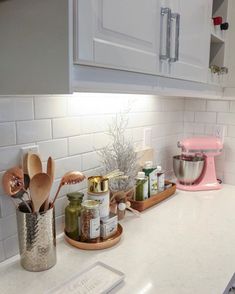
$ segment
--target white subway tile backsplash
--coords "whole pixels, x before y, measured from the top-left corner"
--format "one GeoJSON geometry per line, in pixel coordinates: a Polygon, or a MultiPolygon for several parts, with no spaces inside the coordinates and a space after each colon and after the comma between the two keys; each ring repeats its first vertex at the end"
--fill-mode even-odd
{"type": "Polygon", "coordinates": [[[17,142],[18,144],[32,142],[47,140],[51,139],[52,138],[51,125],[51,121],[49,120],[36,120],[32,121],[21,121],[17,122],[17,142]]]}
{"type": "Polygon", "coordinates": [[[118,112],[126,111],[130,108],[132,109],[136,108],[136,100],[139,100],[136,95],[126,94],[120,94],[98,93],[93,94],[91,93],[82,93],[76,94],[76,93],[69,99],[68,106],[68,111],[70,116],[81,115],[85,116],[89,115],[106,114],[116,113],[114,112],[120,113],[118,112]]]}
{"type": "Polygon", "coordinates": [[[214,126],[216,125],[212,124],[206,124],[205,127],[205,135],[213,135],[214,133],[214,126]]]}
{"type": "Polygon", "coordinates": [[[65,220],[64,215],[60,215],[62,216],[58,216],[56,219],[56,230],[57,234],[60,234],[64,232],[64,226],[65,220]]]}
{"type": "MultiPolygon", "coordinates": [[[[4,195],[5,191],[4,193],[3,187],[4,186],[0,185],[0,195],[4,195]]],[[[4,172],[0,172],[0,183],[2,183],[2,179],[4,172]]],[[[0,211],[0,218],[1,216],[1,209],[0,211]]]]}
{"type": "Polygon", "coordinates": [[[220,112],[222,113],[218,113],[217,123],[222,124],[235,125],[235,117],[234,113],[226,113],[220,112]]]}
{"type": "Polygon", "coordinates": [[[203,135],[205,131],[205,127],[204,124],[196,123],[194,123],[194,133],[199,135],[203,135]]]}
{"type": "Polygon", "coordinates": [[[68,156],[68,147],[67,138],[63,138],[65,139],[60,139],[45,141],[38,142],[39,150],[42,160],[45,161],[47,160],[50,155],[53,159],[56,159],[66,157],[68,156]]]}
{"type": "Polygon", "coordinates": [[[3,243],[5,251],[5,254],[6,258],[9,258],[15,255],[19,252],[18,237],[19,236],[16,235],[12,236],[4,240],[3,243]]]}
{"type": "Polygon", "coordinates": [[[185,111],[184,114],[184,122],[194,122],[195,114],[193,111],[185,111]]]}
{"type": "Polygon", "coordinates": [[[74,137],[69,138],[69,155],[74,155],[83,153],[88,152],[93,150],[93,145],[94,147],[93,140],[93,135],[91,134],[87,134],[89,135],[85,135],[74,137]]]}
{"type": "Polygon", "coordinates": [[[190,133],[190,132],[194,133],[194,123],[187,122],[189,123],[184,123],[184,132],[186,133],[190,133]]]}
{"type": "Polygon", "coordinates": [[[14,122],[11,122],[7,123],[0,123],[0,146],[7,146],[16,144],[16,129],[15,124],[14,122]]]}
{"type": "Polygon", "coordinates": [[[67,97],[65,96],[54,97],[48,96],[38,96],[40,97],[35,97],[35,119],[49,118],[62,117],[67,115],[67,97]]]}
{"type": "Polygon", "coordinates": [[[56,200],[55,211],[55,215],[56,217],[61,216],[64,214],[65,208],[68,204],[68,200],[66,196],[59,198],[56,200]]]}
{"type": "MultiPolygon", "coordinates": [[[[127,139],[132,142],[134,142],[143,141],[144,135],[144,129],[146,128],[141,128],[141,127],[139,128],[135,128],[131,129],[131,134],[127,139]]],[[[153,127],[151,127],[152,132],[151,133],[153,137],[153,127]]],[[[110,141],[110,139],[112,138],[108,137],[108,141],[110,141]]],[[[107,141],[106,144],[108,143],[107,141]]]]}
{"type": "Polygon", "coordinates": [[[229,101],[210,100],[207,101],[207,106],[206,110],[210,112],[210,111],[213,112],[228,112],[229,110],[229,101]]]}
{"type": "Polygon", "coordinates": [[[3,236],[2,228],[3,226],[3,220],[4,219],[0,218],[0,241],[4,239],[3,236]]]}
{"type": "Polygon", "coordinates": [[[5,255],[3,243],[4,242],[0,241],[0,262],[4,261],[7,257],[5,255]]]}
{"type": "Polygon", "coordinates": [[[206,111],[206,100],[204,99],[186,99],[185,102],[185,110],[188,111],[206,111]]]}
{"type": "Polygon", "coordinates": [[[1,213],[0,216],[3,218],[7,216],[11,215],[15,213],[15,206],[13,202],[13,199],[10,199],[12,198],[6,195],[4,195],[5,193],[1,194],[0,195],[0,209],[1,213]]]}
{"type": "Polygon", "coordinates": [[[159,151],[157,150],[161,150],[160,149],[165,147],[166,145],[166,138],[164,137],[160,137],[162,138],[157,138],[152,140],[152,145],[151,147],[155,146],[154,147],[157,152],[159,151]]]}
{"type": "Polygon", "coordinates": [[[82,134],[87,134],[99,132],[103,132],[107,131],[109,126],[114,118],[114,116],[112,115],[95,115],[93,116],[82,116],[81,118],[82,130],[82,134]]]}
{"type": "Polygon", "coordinates": [[[145,113],[132,113],[127,117],[129,118],[128,125],[131,128],[138,127],[142,127],[150,125],[152,125],[152,119],[153,113],[148,113],[148,115],[145,115],[145,113]]]}
{"type": "Polygon", "coordinates": [[[79,117],[67,117],[65,118],[53,119],[52,123],[53,125],[53,138],[63,138],[71,136],[75,136],[81,134],[81,118],[79,117]]]}
{"type": "Polygon", "coordinates": [[[56,168],[56,172],[55,176],[56,178],[60,178],[67,172],[73,170],[81,170],[81,156],[79,155],[77,156],[73,156],[61,159],[56,160],[55,162],[56,168]]]}
{"type": "Polygon", "coordinates": [[[93,169],[99,167],[100,163],[99,158],[97,154],[97,152],[91,152],[89,153],[83,154],[82,157],[82,169],[83,171],[93,169]]]}
{"type": "Polygon", "coordinates": [[[228,137],[235,137],[235,125],[229,125],[227,128],[227,133],[228,137]]]}
{"type": "MultiPolygon", "coordinates": [[[[0,171],[4,171],[12,167],[20,164],[20,156],[21,152],[20,148],[28,146],[28,144],[23,144],[25,145],[20,145],[5,147],[0,147],[0,171]]],[[[30,145],[32,145],[31,143],[30,145]]]]}
{"type": "Polygon", "coordinates": [[[223,177],[224,179],[224,183],[232,185],[234,185],[235,181],[235,175],[234,171],[233,173],[230,173],[224,172],[223,177]]]}
{"type": "Polygon", "coordinates": [[[216,123],[216,113],[214,112],[195,112],[195,122],[204,123],[216,123]]]}
{"type": "Polygon", "coordinates": [[[34,117],[33,102],[33,98],[31,97],[19,97],[15,98],[11,97],[1,97],[0,102],[0,122],[9,121],[28,120],[32,120],[34,117]]]}
{"type": "Polygon", "coordinates": [[[128,104],[125,104],[125,102],[123,100],[122,103],[124,102],[125,108],[123,108],[123,110],[128,109],[128,105],[132,113],[133,112],[145,112],[162,111],[163,109],[163,100],[156,97],[157,96],[143,95],[137,96],[135,95],[131,95],[129,99],[128,104]],[[146,104],[146,99],[149,102],[147,103],[146,104]]]}
{"type": "Polygon", "coordinates": [[[178,98],[174,97],[169,98],[166,97],[162,98],[162,108],[161,110],[165,112],[176,111],[182,111],[184,108],[184,104],[185,102],[183,98],[178,98]]]}
{"type": "Polygon", "coordinates": [[[17,232],[17,228],[16,215],[14,214],[12,215],[7,216],[3,218],[2,219],[2,240],[4,240],[9,237],[16,234],[17,232]]]}
{"type": "MultiPolygon", "coordinates": [[[[93,135],[93,146],[92,150],[97,150],[98,150],[108,145],[108,144],[112,143],[111,136],[106,133],[96,133],[94,134],[93,135]]],[[[87,151],[91,151],[91,150],[87,150],[87,151]]],[[[143,137],[143,134],[142,135],[143,137]]]]}
{"type": "Polygon", "coordinates": [[[230,112],[235,112],[235,101],[230,101],[230,112]]]}
{"type": "Polygon", "coordinates": [[[224,167],[224,173],[234,173],[235,167],[235,161],[228,160],[230,161],[226,161],[226,163],[224,167]]]}
{"type": "Polygon", "coordinates": [[[184,125],[184,129],[185,133],[190,133],[190,132],[194,134],[195,135],[203,135],[205,132],[205,128],[204,124],[196,123],[189,123],[191,122],[187,123],[185,121],[184,125]]]}

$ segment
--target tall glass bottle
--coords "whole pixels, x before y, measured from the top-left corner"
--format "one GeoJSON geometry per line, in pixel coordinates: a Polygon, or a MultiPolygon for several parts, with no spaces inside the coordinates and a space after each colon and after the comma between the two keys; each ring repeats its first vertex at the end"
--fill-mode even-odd
{"type": "Polygon", "coordinates": [[[76,240],[79,240],[80,232],[80,221],[81,209],[81,205],[84,195],[83,193],[78,192],[68,193],[67,196],[69,201],[69,205],[65,208],[65,230],[69,238],[76,240]]]}

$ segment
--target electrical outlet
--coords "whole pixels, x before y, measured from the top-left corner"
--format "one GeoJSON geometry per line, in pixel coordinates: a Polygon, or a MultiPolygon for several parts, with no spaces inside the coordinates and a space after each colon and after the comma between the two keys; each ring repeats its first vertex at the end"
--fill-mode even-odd
{"type": "Polygon", "coordinates": [[[225,126],[223,125],[215,125],[214,128],[214,136],[215,136],[221,140],[223,142],[224,142],[225,130],[225,126]]]}
{"type": "Polygon", "coordinates": [[[21,165],[23,169],[24,173],[28,174],[27,167],[25,162],[26,156],[25,158],[26,154],[31,153],[38,154],[39,152],[39,146],[37,145],[31,145],[33,146],[22,147],[21,150],[21,165]]]}
{"type": "Polygon", "coordinates": [[[144,135],[143,146],[147,146],[149,147],[151,146],[152,138],[152,128],[145,128],[144,131],[144,135]]]}

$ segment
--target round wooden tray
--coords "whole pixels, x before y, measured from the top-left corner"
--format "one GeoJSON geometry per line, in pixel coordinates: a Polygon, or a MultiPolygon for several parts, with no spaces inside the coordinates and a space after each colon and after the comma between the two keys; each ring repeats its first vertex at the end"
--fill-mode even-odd
{"type": "Polygon", "coordinates": [[[120,241],[123,230],[122,226],[119,224],[118,223],[118,228],[116,234],[109,238],[105,240],[95,243],[87,243],[74,240],[70,238],[64,232],[64,237],[67,242],[71,245],[80,249],[87,250],[99,250],[109,248],[115,245],[120,241]]]}

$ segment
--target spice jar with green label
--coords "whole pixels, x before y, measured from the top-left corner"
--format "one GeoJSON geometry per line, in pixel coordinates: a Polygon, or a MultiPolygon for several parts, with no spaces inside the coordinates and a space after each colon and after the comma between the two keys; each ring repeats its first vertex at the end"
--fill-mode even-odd
{"type": "Polygon", "coordinates": [[[84,195],[83,193],[78,192],[68,193],[67,196],[69,201],[69,205],[65,208],[65,229],[67,236],[75,240],[79,240],[80,232],[81,230],[80,225],[81,205],[84,195]]]}

